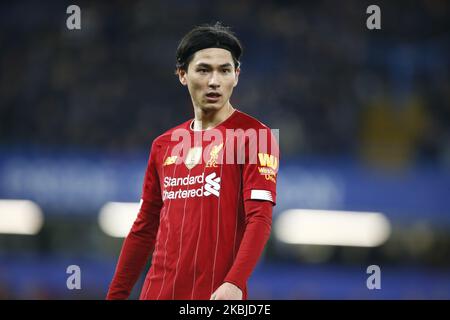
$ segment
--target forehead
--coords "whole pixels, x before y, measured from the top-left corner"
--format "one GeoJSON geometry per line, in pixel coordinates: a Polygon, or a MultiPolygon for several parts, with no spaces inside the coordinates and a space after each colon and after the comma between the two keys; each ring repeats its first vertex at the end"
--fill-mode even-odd
{"type": "Polygon", "coordinates": [[[201,63],[212,65],[222,65],[228,63],[233,64],[233,59],[231,53],[227,50],[220,48],[207,48],[198,51],[195,53],[193,58],[191,62],[194,65],[203,64],[201,63]]]}

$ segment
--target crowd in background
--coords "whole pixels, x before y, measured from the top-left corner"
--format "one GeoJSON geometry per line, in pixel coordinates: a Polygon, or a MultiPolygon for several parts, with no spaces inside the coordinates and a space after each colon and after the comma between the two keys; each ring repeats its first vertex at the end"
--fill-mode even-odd
{"type": "Polygon", "coordinates": [[[296,1],[178,1],[147,1],[95,3],[81,2],[81,30],[68,30],[65,23],[68,16],[64,4],[46,4],[27,2],[1,5],[0,30],[0,144],[7,145],[96,148],[117,151],[146,150],[157,135],[194,116],[188,93],[174,74],[175,50],[181,37],[195,25],[219,21],[231,27],[244,44],[240,82],[232,98],[232,104],[280,131],[281,148],[284,156],[335,156],[348,155],[370,163],[400,166],[423,161],[450,166],[450,132],[449,21],[447,17],[450,5],[444,1],[428,1],[417,3],[380,4],[382,12],[382,30],[366,29],[366,4],[357,1],[300,3],[296,1]]]}
{"type": "MultiPolygon", "coordinates": [[[[17,148],[37,150],[56,150],[56,156],[66,149],[93,150],[95,155],[106,152],[147,154],[153,138],[194,116],[188,90],[180,84],[175,73],[175,51],[181,37],[194,26],[219,21],[230,27],[242,41],[244,48],[240,78],[231,100],[233,106],[280,130],[281,157],[297,166],[299,159],[354,160],[359,164],[397,170],[416,165],[429,165],[434,168],[450,169],[450,2],[443,0],[406,1],[376,1],[381,10],[381,30],[369,30],[366,25],[368,2],[356,0],[333,1],[204,0],[76,1],[81,10],[81,30],[68,30],[66,8],[73,3],[65,1],[26,1],[0,3],[0,161],[3,152],[17,148]]],[[[48,216],[45,227],[38,236],[0,235],[0,299],[17,298],[103,298],[122,242],[102,234],[97,226],[97,212],[91,212],[88,218],[70,216],[59,218],[64,210],[48,216]],[[85,253],[107,258],[99,264],[91,261],[91,269],[83,273],[93,275],[81,297],[65,290],[64,268],[60,267],[60,257],[72,258],[85,253]],[[59,286],[37,283],[43,279],[59,286]]],[[[318,259],[326,252],[336,264],[329,271],[332,278],[337,275],[347,289],[346,296],[334,291],[338,286],[313,268],[299,272],[306,281],[289,293],[290,280],[286,282],[283,295],[265,292],[260,279],[278,278],[272,284],[280,284],[279,276],[296,274],[275,269],[270,273],[261,273],[256,285],[262,298],[304,298],[307,291],[312,298],[361,297],[357,281],[351,281],[352,272],[342,273],[339,264],[369,262],[414,265],[423,260],[447,270],[450,245],[447,228],[428,227],[429,212],[423,212],[423,218],[414,225],[412,221],[394,227],[392,243],[382,249],[364,250],[322,247],[300,249],[318,259]],[[318,291],[329,286],[331,296],[318,291]]],[[[425,271],[432,279],[412,274],[409,285],[398,275],[397,287],[404,293],[393,293],[393,297],[448,297],[449,275],[425,271]],[[411,283],[417,280],[439,284],[418,293],[411,283]]],[[[282,262],[285,252],[269,245],[267,260],[282,262]]],[[[295,270],[306,261],[304,257],[292,265],[295,270]]],[[[322,176],[310,176],[315,183],[322,176]]]]}

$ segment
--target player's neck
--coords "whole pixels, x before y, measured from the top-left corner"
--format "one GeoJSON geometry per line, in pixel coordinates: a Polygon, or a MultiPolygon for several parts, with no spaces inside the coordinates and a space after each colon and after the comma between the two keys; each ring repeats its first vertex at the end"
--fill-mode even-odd
{"type": "Polygon", "coordinates": [[[230,102],[226,102],[228,103],[219,110],[203,110],[198,107],[194,107],[195,119],[193,125],[193,130],[207,130],[215,127],[227,119],[233,113],[235,109],[231,106],[230,102]]]}

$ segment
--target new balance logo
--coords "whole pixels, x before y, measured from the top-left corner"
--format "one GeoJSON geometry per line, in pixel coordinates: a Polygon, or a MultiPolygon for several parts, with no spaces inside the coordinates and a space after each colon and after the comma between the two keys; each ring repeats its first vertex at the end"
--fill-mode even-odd
{"type": "Polygon", "coordinates": [[[217,197],[219,197],[220,188],[220,184],[221,178],[219,177],[216,178],[216,173],[214,172],[209,175],[205,177],[206,184],[205,185],[205,191],[203,195],[208,196],[212,194],[216,196],[217,197]]]}
{"type": "Polygon", "coordinates": [[[172,165],[170,164],[175,164],[177,159],[177,156],[170,156],[166,158],[163,164],[163,166],[172,165]]]}

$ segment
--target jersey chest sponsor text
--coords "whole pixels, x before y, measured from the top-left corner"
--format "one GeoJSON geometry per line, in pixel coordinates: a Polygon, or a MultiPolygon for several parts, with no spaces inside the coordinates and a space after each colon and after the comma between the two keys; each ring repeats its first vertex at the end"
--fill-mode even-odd
{"type": "Polygon", "coordinates": [[[221,178],[214,172],[207,175],[203,174],[195,176],[188,175],[184,177],[164,177],[163,186],[163,200],[170,199],[172,200],[177,199],[182,199],[209,196],[214,196],[219,197],[220,191],[220,186],[221,178]],[[171,190],[167,191],[169,187],[171,190]]]}

